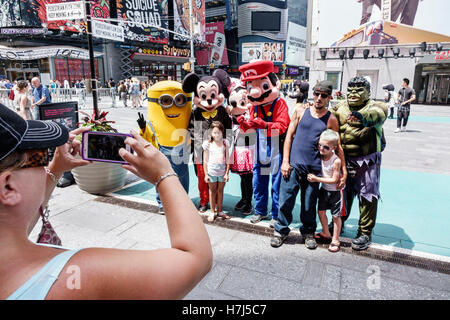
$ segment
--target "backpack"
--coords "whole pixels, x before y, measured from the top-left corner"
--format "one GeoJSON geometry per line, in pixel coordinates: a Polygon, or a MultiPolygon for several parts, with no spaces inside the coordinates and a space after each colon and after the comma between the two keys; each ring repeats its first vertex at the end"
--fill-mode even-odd
{"type": "Polygon", "coordinates": [[[385,97],[385,102],[389,102],[391,99],[391,92],[388,92],[388,94],[386,98],[385,97]]]}

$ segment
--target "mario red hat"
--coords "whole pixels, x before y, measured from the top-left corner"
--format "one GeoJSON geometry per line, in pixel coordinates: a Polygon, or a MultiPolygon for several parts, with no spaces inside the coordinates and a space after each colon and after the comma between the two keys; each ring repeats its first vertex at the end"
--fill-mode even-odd
{"type": "Polygon", "coordinates": [[[242,81],[244,82],[251,81],[259,79],[266,77],[269,73],[274,72],[274,65],[272,61],[264,60],[260,60],[262,61],[257,61],[246,64],[239,67],[239,71],[242,73],[241,80],[242,81]]]}

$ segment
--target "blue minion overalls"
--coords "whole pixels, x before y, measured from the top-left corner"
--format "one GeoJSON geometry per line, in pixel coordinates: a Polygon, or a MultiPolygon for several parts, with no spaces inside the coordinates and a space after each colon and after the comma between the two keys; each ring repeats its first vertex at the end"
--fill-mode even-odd
{"type": "MultiPolygon", "coordinates": [[[[266,129],[256,129],[257,138],[256,141],[256,160],[253,167],[253,188],[255,204],[255,214],[263,216],[267,216],[267,210],[269,194],[269,184],[270,176],[272,176],[272,185],[271,189],[272,203],[272,219],[277,219],[279,210],[279,194],[281,178],[281,170],[282,157],[280,153],[279,137],[267,137],[266,129]]],[[[263,115],[263,120],[267,122],[273,122],[273,111],[278,100],[278,97],[272,104],[267,117],[262,106],[261,111],[263,115]]],[[[258,116],[258,106],[255,106],[254,112],[258,116]]]]}
{"type": "MultiPolygon", "coordinates": [[[[187,193],[189,193],[189,169],[188,165],[189,161],[189,150],[186,143],[173,147],[164,146],[160,145],[157,138],[156,133],[150,121],[147,121],[153,133],[160,150],[168,159],[174,171],[178,176],[180,182],[187,193]]],[[[156,199],[160,208],[162,208],[162,205],[158,191],[156,191],[156,199]]]]}

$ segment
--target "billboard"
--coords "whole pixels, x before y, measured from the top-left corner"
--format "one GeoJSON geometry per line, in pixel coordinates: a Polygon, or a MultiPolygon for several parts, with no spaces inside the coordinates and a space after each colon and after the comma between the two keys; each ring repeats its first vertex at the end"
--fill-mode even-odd
{"type": "MultiPolygon", "coordinates": [[[[447,21],[450,10],[450,1],[446,0],[423,1],[415,0],[343,0],[339,1],[331,0],[321,0],[315,11],[320,11],[319,33],[318,46],[323,47],[328,47],[345,38],[353,37],[352,33],[356,33],[366,27],[365,36],[369,36],[375,30],[381,31],[380,34],[386,43],[370,43],[374,44],[383,44],[388,43],[409,44],[425,42],[446,41],[450,41],[450,25],[447,21]],[[342,13],[342,18],[338,17],[337,12],[342,13]]],[[[359,38],[365,34],[358,34],[359,38]]],[[[359,42],[354,39],[350,42],[359,42]]]]}
{"type": "Polygon", "coordinates": [[[306,27],[290,22],[289,21],[288,29],[288,33],[286,43],[286,64],[293,66],[305,66],[306,44],[306,35],[307,31],[306,27]]]}
{"type": "Polygon", "coordinates": [[[220,22],[210,23],[206,24],[205,33],[205,41],[210,43],[214,43],[214,47],[207,49],[201,50],[197,50],[196,53],[197,64],[201,66],[212,64],[217,65],[229,65],[228,54],[226,49],[226,45],[224,27],[224,22],[222,21],[220,22]]]}
{"type": "MultiPolygon", "coordinates": [[[[54,29],[59,30],[62,25],[65,30],[75,32],[86,31],[86,23],[82,20],[69,20],[47,21],[47,17],[46,4],[54,4],[66,2],[62,0],[0,0],[0,27],[22,26],[31,27],[37,27],[41,28],[43,23],[46,23],[48,29],[54,29]]],[[[101,19],[110,17],[109,1],[101,0],[91,0],[91,13],[93,17],[101,19]]]]}
{"type": "Polygon", "coordinates": [[[167,1],[155,1],[157,0],[147,1],[117,0],[117,15],[119,20],[123,20],[118,25],[124,28],[124,34],[126,39],[139,41],[159,43],[167,44],[169,36],[167,31],[156,28],[152,26],[168,29],[168,5],[167,1]]]}
{"type": "MultiPolygon", "coordinates": [[[[174,31],[185,36],[189,37],[190,33],[189,1],[190,0],[173,0],[174,16],[174,31]]],[[[200,40],[204,40],[205,26],[205,0],[191,0],[192,6],[193,31],[194,37],[200,40]]],[[[186,38],[178,35],[174,35],[174,40],[186,40],[186,38]]]]}
{"type": "Polygon", "coordinates": [[[271,42],[254,42],[242,43],[242,49],[241,47],[242,57],[242,62],[245,63],[255,59],[269,60],[275,62],[282,63],[284,60],[284,43],[280,42],[271,42]]]}

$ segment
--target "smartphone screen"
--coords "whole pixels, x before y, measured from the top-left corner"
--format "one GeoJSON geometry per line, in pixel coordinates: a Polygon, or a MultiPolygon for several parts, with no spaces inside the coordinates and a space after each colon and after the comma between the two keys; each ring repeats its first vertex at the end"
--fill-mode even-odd
{"type": "Polygon", "coordinates": [[[120,147],[129,150],[129,146],[126,145],[124,141],[130,135],[122,134],[104,134],[92,132],[88,132],[85,137],[86,141],[84,141],[84,154],[86,159],[96,161],[115,162],[122,163],[126,163],[123,158],[119,154],[120,147]]]}

